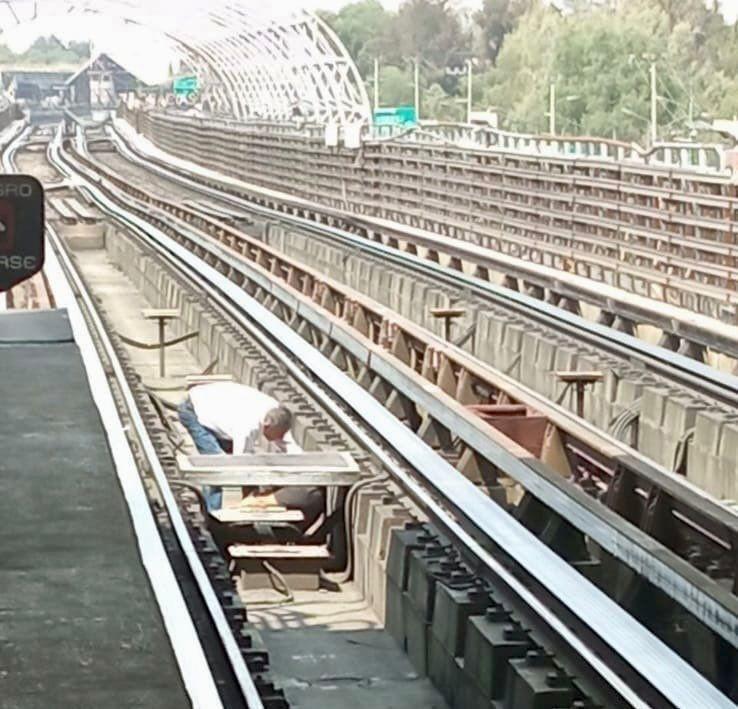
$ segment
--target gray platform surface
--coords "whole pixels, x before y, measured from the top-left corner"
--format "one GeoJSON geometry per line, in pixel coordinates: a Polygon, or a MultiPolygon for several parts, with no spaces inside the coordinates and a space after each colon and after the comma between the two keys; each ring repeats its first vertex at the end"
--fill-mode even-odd
{"type": "Polygon", "coordinates": [[[136,541],[108,450],[104,431],[89,391],[78,349],[71,339],[65,312],[0,314],[0,397],[3,407],[0,424],[0,705],[4,709],[180,708],[190,705],[147,578],[137,552],[136,541]]]}

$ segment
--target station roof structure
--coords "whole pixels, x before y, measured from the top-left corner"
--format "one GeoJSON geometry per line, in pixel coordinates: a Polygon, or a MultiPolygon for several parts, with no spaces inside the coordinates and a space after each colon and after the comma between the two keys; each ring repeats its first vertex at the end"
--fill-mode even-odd
{"type": "MultiPolygon", "coordinates": [[[[19,25],[33,22],[41,17],[80,15],[121,21],[131,29],[142,28],[157,35],[172,48],[183,65],[194,68],[202,87],[203,95],[217,111],[229,114],[238,119],[288,120],[297,113],[314,121],[343,123],[370,120],[370,109],[368,96],[356,66],[335,34],[319,17],[305,10],[293,10],[260,0],[210,0],[206,3],[175,0],[6,0],[0,4],[0,39],[19,25]]],[[[140,44],[134,51],[141,53],[140,44]]]]}

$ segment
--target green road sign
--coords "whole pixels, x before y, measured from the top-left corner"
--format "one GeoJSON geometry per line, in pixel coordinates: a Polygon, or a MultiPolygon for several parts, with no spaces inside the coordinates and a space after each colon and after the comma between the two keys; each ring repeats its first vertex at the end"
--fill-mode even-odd
{"type": "Polygon", "coordinates": [[[417,118],[415,110],[413,106],[401,106],[397,107],[389,107],[376,109],[374,112],[374,125],[380,125],[405,126],[409,127],[417,124],[417,118]]]}
{"type": "Polygon", "coordinates": [[[175,95],[183,95],[188,96],[197,93],[199,89],[199,84],[197,76],[185,76],[174,79],[172,88],[175,95]]]}

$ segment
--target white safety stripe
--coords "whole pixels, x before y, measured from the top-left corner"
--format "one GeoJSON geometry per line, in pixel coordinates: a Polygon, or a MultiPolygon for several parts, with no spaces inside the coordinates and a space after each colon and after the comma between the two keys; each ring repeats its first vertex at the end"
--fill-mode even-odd
{"type": "Polygon", "coordinates": [[[132,453],[103,368],[86,322],[53,248],[47,241],[45,270],[58,307],[67,309],[74,336],[82,357],[92,396],[104,426],[118,479],[128,507],[139,549],[140,557],[148,577],[178,664],[183,683],[192,701],[192,706],[198,709],[218,709],[223,706],[194,624],[171,566],[153,517],[135,459],[132,453]]]}

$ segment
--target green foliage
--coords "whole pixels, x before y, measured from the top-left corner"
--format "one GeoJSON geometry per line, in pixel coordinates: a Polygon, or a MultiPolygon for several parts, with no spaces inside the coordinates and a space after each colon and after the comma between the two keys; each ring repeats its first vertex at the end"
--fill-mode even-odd
{"type": "Polygon", "coordinates": [[[337,34],[355,61],[360,72],[364,76],[370,75],[373,70],[374,58],[386,52],[390,44],[390,31],[392,15],[384,9],[379,0],[361,0],[343,7],[338,14],[322,13],[323,18],[337,34]]]}
{"type": "Polygon", "coordinates": [[[34,66],[75,65],[79,64],[90,57],[90,45],[86,42],[71,42],[66,48],[56,37],[40,37],[25,51],[19,54],[15,54],[5,45],[0,45],[0,63],[34,66]]]}
{"type": "Polygon", "coordinates": [[[494,106],[499,110],[504,128],[542,133],[548,130],[549,87],[556,84],[556,123],[558,132],[646,141],[650,108],[650,62],[656,62],[660,137],[688,134],[690,115],[731,118],[738,113],[738,29],[726,25],[714,2],[708,6],[701,0],[566,0],[555,3],[567,11],[563,12],[544,0],[484,0],[469,28],[449,0],[404,0],[397,12],[389,12],[376,0],[360,0],[325,18],[351,52],[364,78],[371,84],[374,57],[381,59],[380,93],[382,105],[410,104],[413,100],[412,59],[421,60],[421,117],[442,120],[464,120],[465,75],[453,75],[448,67],[459,69],[472,54],[479,62],[474,71],[475,108],[494,106]]]}
{"type": "Polygon", "coordinates": [[[391,27],[394,40],[392,44],[394,51],[389,60],[397,60],[403,57],[417,57],[437,71],[449,66],[460,54],[471,53],[471,36],[462,29],[461,20],[448,0],[404,0],[391,27]]]}
{"type": "Polygon", "coordinates": [[[475,48],[478,55],[485,60],[494,61],[499,53],[505,36],[514,29],[520,17],[528,11],[532,4],[532,0],[484,0],[481,9],[475,14],[474,19],[476,26],[476,37],[475,48]]]}
{"type": "Polygon", "coordinates": [[[413,105],[414,101],[414,82],[412,69],[398,67],[390,65],[383,65],[380,70],[381,104],[385,106],[413,105]]]}
{"type": "Polygon", "coordinates": [[[435,83],[422,93],[421,110],[421,119],[428,118],[444,122],[458,122],[464,120],[466,110],[464,99],[449,96],[440,84],[435,83]]]}

